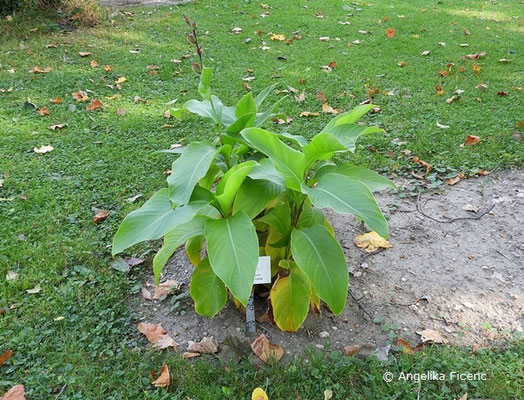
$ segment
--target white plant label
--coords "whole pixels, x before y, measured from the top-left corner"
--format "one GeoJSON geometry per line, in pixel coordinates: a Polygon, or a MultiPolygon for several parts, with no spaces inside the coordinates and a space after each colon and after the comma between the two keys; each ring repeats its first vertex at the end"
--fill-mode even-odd
{"type": "Polygon", "coordinates": [[[259,257],[256,271],[255,275],[254,284],[264,284],[271,283],[271,261],[270,256],[263,256],[259,257]]]}

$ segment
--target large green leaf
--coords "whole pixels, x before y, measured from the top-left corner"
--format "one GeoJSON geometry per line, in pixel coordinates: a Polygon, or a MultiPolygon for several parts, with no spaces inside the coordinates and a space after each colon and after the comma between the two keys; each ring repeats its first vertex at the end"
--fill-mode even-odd
{"type": "Polygon", "coordinates": [[[277,325],[282,331],[289,332],[295,332],[302,325],[308,314],[311,295],[311,286],[307,275],[292,262],[288,262],[287,265],[290,271],[289,275],[285,277],[279,277],[271,289],[270,296],[274,320],[277,325]]]}
{"type": "Polygon", "coordinates": [[[312,206],[308,204],[304,206],[298,220],[297,224],[297,228],[306,228],[310,227],[314,225],[321,225],[325,224],[326,220],[325,216],[321,209],[312,206]]]}
{"type": "Polygon", "coordinates": [[[256,149],[270,158],[276,168],[283,176],[286,184],[290,189],[299,191],[304,178],[305,168],[305,161],[303,153],[295,150],[285,144],[273,133],[269,131],[257,128],[247,128],[242,131],[241,134],[247,142],[251,144],[256,149]]]}
{"type": "Polygon", "coordinates": [[[333,126],[329,131],[332,135],[336,137],[347,149],[353,152],[356,147],[356,142],[358,138],[362,135],[374,133],[381,133],[385,132],[384,130],[379,128],[376,126],[364,126],[356,124],[350,123],[333,126]]]}
{"type": "Polygon", "coordinates": [[[268,180],[255,180],[247,177],[243,182],[239,190],[233,205],[233,214],[234,214],[240,211],[245,213],[252,219],[254,218],[269,205],[269,203],[279,196],[284,191],[283,187],[268,180]]]}
{"type": "Polygon", "coordinates": [[[340,143],[338,139],[330,133],[323,133],[317,134],[306,146],[302,147],[305,157],[306,168],[309,168],[316,160],[326,160],[331,158],[335,152],[347,151],[346,147],[340,143]]]}
{"type": "Polygon", "coordinates": [[[291,213],[290,208],[288,204],[284,202],[280,202],[273,208],[262,217],[257,220],[271,226],[275,229],[284,237],[288,236],[291,226],[291,213]]]}
{"type": "Polygon", "coordinates": [[[331,132],[331,128],[337,125],[352,123],[354,123],[357,121],[365,114],[376,106],[372,104],[367,104],[365,105],[360,105],[356,107],[352,110],[338,115],[331,120],[324,128],[321,132],[331,132]]]}
{"type": "Polygon", "coordinates": [[[193,273],[190,283],[190,292],[195,304],[195,309],[198,314],[212,318],[223,308],[227,300],[227,290],[224,284],[211,268],[208,258],[203,259],[193,273]]]}
{"type": "Polygon", "coordinates": [[[233,138],[237,141],[241,141],[244,143],[242,139],[238,134],[244,129],[248,127],[253,127],[256,115],[255,112],[251,112],[243,115],[236,120],[233,124],[228,127],[226,131],[229,137],[233,138]]]}
{"type": "Polygon", "coordinates": [[[159,238],[175,227],[192,219],[197,213],[207,203],[200,201],[195,202],[180,207],[174,208],[169,198],[167,188],[163,188],[158,191],[140,208],[128,214],[123,221],[113,239],[112,254],[114,255],[135,244],[147,240],[153,240],[159,238]]]}
{"type": "Polygon", "coordinates": [[[267,180],[273,183],[282,187],[283,192],[286,188],[284,179],[280,173],[276,170],[274,164],[269,158],[265,158],[259,161],[259,165],[255,166],[248,175],[251,178],[255,180],[267,180]]]}
{"type": "Polygon", "coordinates": [[[287,96],[285,96],[276,101],[272,106],[262,113],[257,113],[257,117],[255,122],[255,126],[258,127],[262,125],[267,119],[275,115],[273,112],[278,106],[279,104],[287,98],[287,96]]]}
{"type": "Polygon", "coordinates": [[[188,145],[180,157],[172,163],[172,172],[167,179],[169,186],[169,196],[172,202],[176,205],[182,205],[187,203],[195,187],[199,180],[206,176],[211,164],[217,153],[217,149],[210,145],[202,142],[195,142],[188,145]]]}
{"type": "Polygon", "coordinates": [[[243,96],[239,101],[237,104],[235,111],[235,115],[238,119],[239,118],[246,114],[251,113],[256,113],[256,108],[255,101],[253,97],[252,92],[249,92],[243,96]]]}
{"type": "Polygon", "coordinates": [[[295,135],[289,133],[289,132],[283,131],[285,132],[277,133],[276,136],[284,140],[291,142],[300,146],[306,146],[308,143],[305,137],[301,135],[295,135]]]}
{"type": "Polygon", "coordinates": [[[213,69],[208,67],[203,67],[203,68],[200,75],[200,81],[198,86],[198,90],[201,96],[206,100],[210,100],[211,96],[211,88],[210,86],[211,82],[211,78],[213,69]]]}
{"type": "Polygon", "coordinates": [[[222,178],[216,189],[215,196],[223,212],[227,214],[236,195],[242,183],[248,174],[257,163],[256,161],[250,160],[236,165],[229,170],[222,178]]]}
{"type": "Polygon", "coordinates": [[[348,268],[344,254],[338,242],[331,234],[325,226],[321,225],[315,225],[311,227],[303,229],[294,229],[291,236],[291,249],[293,257],[297,265],[308,277],[315,291],[321,299],[326,302],[335,315],[338,315],[344,308],[347,296],[348,282],[348,268]]]}
{"type": "Polygon", "coordinates": [[[186,254],[189,260],[194,266],[198,266],[201,260],[201,251],[205,238],[202,234],[191,238],[186,241],[185,248],[186,254]]]}
{"type": "Polygon", "coordinates": [[[387,223],[372,193],[368,187],[359,181],[350,178],[344,175],[329,173],[321,177],[315,187],[307,189],[308,194],[311,201],[314,205],[320,208],[330,207],[335,211],[342,214],[352,214],[362,218],[369,227],[385,238],[388,236],[388,228],[387,223]]]}
{"type": "Polygon", "coordinates": [[[153,268],[156,284],[159,284],[160,275],[166,263],[178,248],[188,240],[199,235],[203,235],[205,224],[207,218],[204,216],[197,216],[191,220],[182,224],[171,230],[164,236],[163,244],[159,251],[156,254],[153,260],[153,268]]]}
{"type": "Polygon", "coordinates": [[[207,251],[210,263],[214,271],[226,285],[234,296],[245,306],[249,298],[251,292],[258,260],[259,246],[255,228],[248,216],[241,212],[239,212],[226,219],[208,220],[205,227],[205,236],[207,243],[207,251]]]}
{"type": "Polygon", "coordinates": [[[329,173],[335,173],[347,176],[364,184],[372,191],[388,188],[396,188],[394,182],[372,170],[359,166],[345,163],[338,165],[329,165],[324,167],[317,172],[314,177],[315,179],[319,179],[320,177],[329,173]]]}

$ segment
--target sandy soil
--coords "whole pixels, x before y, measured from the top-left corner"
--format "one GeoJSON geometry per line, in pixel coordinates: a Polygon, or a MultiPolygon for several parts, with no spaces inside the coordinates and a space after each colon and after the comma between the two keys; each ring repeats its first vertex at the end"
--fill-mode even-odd
{"type": "MultiPolygon", "coordinates": [[[[521,235],[524,221],[524,170],[510,170],[479,178],[466,180],[437,192],[426,192],[418,199],[403,199],[388,193],[377,193],[377,200],[389,218],[390,240],[394,247],[371,255],[364,253],[353,244],[354,237],[362,232],[352,216],[328,215],[347,256],[350,272],[350,292],[345,310],[336,318],[324,306],[321,315],[310,315],[299,331],[293,334],[283,333],[267,322],[257,324],[258,332],[264,332],[272,342],[281,345],[288,355],[299,353],[307,344],[321,348],[329,341],[332,347],[340,349],[345,345],[366,344],[370,348],[385,346],[389,336],[399,336],[415,344],[420,340],[416,332],[427,328],[440,331],[451,344],[481,345],[508,338],[522,330],[524,321],[524,277],[523,270],[524,240],[521,235]],[[442,221],[452,218],[478,216],[493,206],[491,211],[478,219],[461,219],[450,223],[434,221],[417,211],[417,204],[423,207],[424,214],[442,221]],[[479,207],[478,213],[463,209],[479,207]]],[[[184,351],[188,340],[198,341],[204,336],[213,336],[221,342],[229,335],[244,339],[245,321],[243,314],[230,302],[213,320],[195,314],[190,297],[180,299],[180,305],[172,311],[169,298],[162,302],[142,300],[138,310],[140,320],[162,324],[175,337],[184,351]]],[[[193,269],[182,250],[178,250],[164,271],[162,279],[173,279],[182,283],[182,291],[188,291],[188,282],[193,269]]],[[[256,298],[257,317],[264,312],[265,299],[256,298]]],[[[153,277],[149,275],[147,284],[153,284],[153,277]]]]}

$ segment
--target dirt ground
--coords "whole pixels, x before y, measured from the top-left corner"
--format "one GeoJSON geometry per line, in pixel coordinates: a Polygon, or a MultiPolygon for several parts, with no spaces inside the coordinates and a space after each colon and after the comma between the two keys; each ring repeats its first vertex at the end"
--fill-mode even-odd
{"type": "MultiPolygon", "coordinates": [[[[323,306],[321,315],[310,315],[297,333],[283,333],[267,322],[257,324],[257,330],[266,334],[270,341],[283,347],[287,355],[300,353],[307,344],[322,348],[329,340],[331,348],[342,349],[344,345],[363,344],[372,349],[384,346],[390,336],[400,336],[415,345],[420,339],[416,332],[427,328],[439,331],[450,344],[473,345],[488,345],[494,341],[504,340],[523,330],[524,316],[524,277],[523,270],[524,240],[521,235],[524,221],[524,170],[508,170],[480,178],[463,180],[454,186],[422,194],[419,199],[403,199],[387,192],[377,193],[377,200],[389,219],[391,248],[371,255],[364,253],[353,244],[354,237],[362,233],[353,216],[340,216],[330,212],[328,216],[345,251],[350,271],[350,292],[345,310],[336,318],[323,306]],[[451,222],[436,222],[427,216],[443,221],[448,218],[477,217],[492,207],[491,211],[478,219],[462,219],[451,222]],[[421,206],[425,216],[416,209],[421,206]],[[465,210],[478,208],[479,212],[465,210]]],[[[189,340],[197,341],[206,336],[214,336],[221,344],[229,334],[245,340],[245,316],[230,302],[212,321],[195,313],[190,297],[184,297],[173,311],[170,298],[162,302],[142,300],[138,310],[140,320],[161,324],[180,344],[183,352],[189,340]]],[[[163,279],[174,279],[182,284],[182,291],[187,291],[192,268],[182,249],[176,253],[163,273],[163,279]]],[[[258,317],[264,309],[265,299],[258,298],[255,305],[258,317]]],[[[144,284],[153,284],[152,274],[144,284]]]]}

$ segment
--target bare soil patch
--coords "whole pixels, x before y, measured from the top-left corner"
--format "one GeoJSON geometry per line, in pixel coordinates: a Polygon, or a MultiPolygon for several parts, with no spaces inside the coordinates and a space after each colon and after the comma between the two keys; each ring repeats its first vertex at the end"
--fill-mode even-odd
{"type": "MultiPolygon", "coordinates": [[[[451,344],[470,345],[488,345],[493,342],[510,338],[517,332],[522,332],[524,283],[523,267],[524,243],[521,235],[524,218],[524,170],[508,170],[480,178],[464,180],[455,186],[424,194],[418,199],[403,199],[387,192],[377,194],[377,200],[389,218],[391,248],[368,256],[353,244],[354,237],[364,232],[351,216],[328,215],[347,256],[350,271],[350,293],[345,310],[336,318],[323,306],[321,315],[310,314],[301,329],[293,334],[280,332],[276,327],[266,322],[256,324],[258,331],[266,334],[273,343],[281,345],[287,354],[298,354],[306,345],[325,346],[327,339],[333,348],[341,349],[345,345],[368,344],[370,348],[385,346],[389,336],[399,336],[415,344],[420,340],[416,332],[429,328],[439,331],[451,344]],[[449,223],[435,221],[417,212],[417,203],[425,214],[443,221],[449,218],[475,217],[494,205],[490,212],[478,219],[462,219],[449,223]],[[465,210],[478,208],[478,213],[465,210]]],[[[245,322],[244,315],[236,309],[232,301],[212,320],[196,315],[190,297],[184,297],[175,308],[169,298],[162,302],[142,300],[138,312],[141,320],[161,324],[175,337],[184,351],[188,340],[198,341],[204,336],[214,336],[221,344],[228,335],[244,338],[245,322]]],[[[174,279],[182,284],[182,292],[187,291],[192,268],[182,248],[176,253],[163,273],[163,279],[174,279]]],[[[256,301],[257,317],[265,310],[265,299],[258,297],[256,301]]],[[[153,277],[149,275],[147,284],[153,284],[153,277]]]]}

